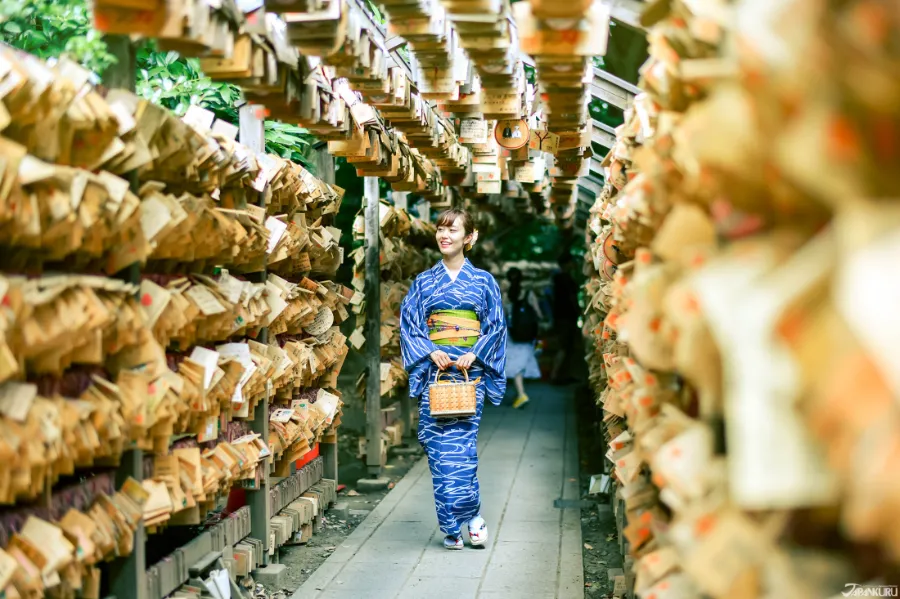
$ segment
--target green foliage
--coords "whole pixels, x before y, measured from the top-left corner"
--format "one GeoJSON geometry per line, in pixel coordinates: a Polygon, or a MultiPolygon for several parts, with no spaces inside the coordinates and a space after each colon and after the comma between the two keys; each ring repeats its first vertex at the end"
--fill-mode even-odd
{"type": "Polygon", "coordinates": [[[265,121],[265,139],[266,151],[303,165],[306,169],[315,174],[315,165],[311,158],[312,144],[314,140],[307,130],[297,126],[276,121],[265,121]]]}
{"type": "MultiPolygon", "coordinates": [[[[109,51],[102,35],[92,28],[90,13],[85,0],[0,0],[0,15],[6,15],[0,26],[0,40],[44,59],[66,55],[99,75],[118,60],[109,51]]],[[[201,71],[198,59],[180,57],[176,52],[160,52],[152,42],[145,42],[137,50],[136,90],[138,94],[182,116],[191,105],[198,105],[215,113],[217,117],[234,124],[238,123],[238,106],[244,101],[240,89],[231,84],[213,81],[201,71]]],[[[306,130],[294,125],[267,121],[265,125],[266,150],[312,169],[309,153],[313,139],[306,130]]]]}
{"type": "Polygon", "coordinates": [[[101,73],[118,60],[109,52],[101,34],[91,28],[91,20],[88,8],[83,0],[0,0],[0,40],[44,59],[57,57],[66,54],[95,73],[101,73]]]}
{"type": "Polygon", "coordinates": [[[376,4],[373,0],[365,0],[366,7],[375,20],[381,25],[384,26],[386,21],[384,16],[381,12],[376,4]]]}
{"type": "Polygon", "coordinates": [[[555,261],[563,247],[563,240],[558,227],[549,221],[535,218],[530,220],[523,224],[501,230],[494,238],[499,261],[517,261],[521,260],[538,261],[555,261]]]}
{"type": "Polygon", "coordinates": [[[592,118],[611,127],[616,127],[620,125],[624,122],[624,112],[621,108],[600,100],[592,99],[589,105],[589,111],[592,118]]]}
{"type": "Polygon", "coordinates": [[[641,66],[648,58],[648,43],[645,32],[618,23],[613,19],[610,23],[610,32],[606,56],[594,58],[594,65],[632,84],[637,84],[639,79],[639,70],[641,66]]]}
{"type": "Polygon", "coordinates": [[[198,59],[183,59],[175,52],[158,52],[152,43],[145,43],[138,49],[137,58],[136,90],[138,94],[179,114],[184,114],[190,105],[198,105],[213,111],[219,118],[236,123],[238,119],[238,112],[235,104],[241,101],[241,93],[238,88],[230,84],[212,81],[201,72],[198,59]]]}
{"type": "MultiPolygon", "coordinates": [[[[238,107],[243,101],[240,89],[232,84],[213,81],[202,73],[198,59],[181,57],[175,52],[158,52],[150,42],[140,48],[137,55],[138,69],[136,87],[138,94],[181,115],[192,105],[198,105],[213,112],[217,117],[236,125],[239,120],[238,107]]],[[[296,162],[312,170],[313,165],[309,157],[312,139],[307,130],[295,125],[272,121],[265,121],[266,151],[296,162]]]]}

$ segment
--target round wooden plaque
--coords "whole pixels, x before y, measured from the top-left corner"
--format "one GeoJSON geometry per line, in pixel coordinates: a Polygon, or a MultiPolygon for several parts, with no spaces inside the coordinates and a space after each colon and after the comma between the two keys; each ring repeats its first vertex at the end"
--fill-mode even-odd
{"type": "Polygon", "coordinates": [[[494,132],[495,139],[500,146],[506,149],[513,150],[519,149],[528,143],[530,132],[526,120],[522,119],[509,119],[497,121],[494,132]]]}

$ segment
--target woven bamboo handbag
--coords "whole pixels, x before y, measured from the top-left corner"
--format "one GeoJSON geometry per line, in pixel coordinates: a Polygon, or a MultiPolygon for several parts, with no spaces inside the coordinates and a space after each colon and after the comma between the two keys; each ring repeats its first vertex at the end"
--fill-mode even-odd
{"type": "Polygon", "coordinates": [[[439,371],[435,378],[435,382],[429,387],[430,413],[433,418],[446,418],[475,416],[477,407],[476,388],[480,378],[470,382],[467,370],[462,369],[465,377],[465,382],[441,381],[441,375],[446,373],[439,371]]]}

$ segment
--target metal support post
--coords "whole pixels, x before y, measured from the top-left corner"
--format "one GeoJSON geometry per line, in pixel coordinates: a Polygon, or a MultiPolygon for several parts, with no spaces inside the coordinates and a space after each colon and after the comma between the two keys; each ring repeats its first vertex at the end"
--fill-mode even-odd
{"type": "Polygon", "coordinates": [[[365,330],[366,344],[365,348],[368,376],[366,390],[366,422],[367,455],[366,459],[369,475],[374,478],[380,477],[382,471],[381,454],[382,415],[381,410],[381,346],[380,341],[381,297],[380,237],[379,196],[378,179],[374,177],[366,177],[364,183],[365,217],[365,288],[366,310],[365,330]]]}

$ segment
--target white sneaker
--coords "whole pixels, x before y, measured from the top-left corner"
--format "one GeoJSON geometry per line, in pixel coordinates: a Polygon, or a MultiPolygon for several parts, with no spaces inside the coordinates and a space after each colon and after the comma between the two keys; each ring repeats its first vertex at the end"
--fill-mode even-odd
{"type": "Polygon", "coordinates": [[[460,535],[454,537],[453,535],[447,535],[444,539],[443,544],[446,549],[453,550],[461,550],[464,546],[462,536],[460,535]]]}
{"type": "Polygon", "coordinates": [[[488,532],[485,520],[479,515],[472,519],[468,524],[469,538],[472,546],[482,546],[488,541],[488,532]]]}

